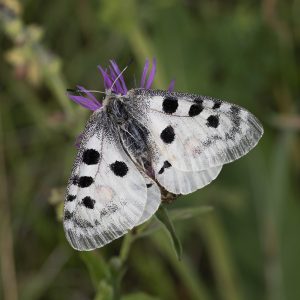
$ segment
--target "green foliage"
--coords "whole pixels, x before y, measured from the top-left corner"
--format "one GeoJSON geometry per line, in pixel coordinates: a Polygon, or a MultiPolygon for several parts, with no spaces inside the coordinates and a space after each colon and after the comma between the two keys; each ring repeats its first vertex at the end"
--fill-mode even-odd
{"type": "Polygon", "coordinates": [[[123,297],[122,296],[122,300],[157,300],[160,298],[152,297],[143,293],[133,293],[135,294],[130,294],[123,297]]]}
{"type": "Polygon", "coordinates": [[[166,208],[164,206],[162,204],[155,214],[158,219],[164,226],[169,233],[171,238],[172,244],[174,247],[175,252],[177,256],[178,260],[181,260],[182,254],[182,246],[179,238],[176,233],[174,226],[171,220],[168,215],[166,208]]]}
{"type": "Polygon", "coordinates": [[[299,1],[198,1],[169,0],[157,1],[117,0],[83,1],[1,0],[0,5],[0,263],[1,268],[0,299],[44,299],[149,300],[154,299],[249,300],[256,299],[289,300],[300,299],[300,242],[298,230],[300,226],[299,180],[300,168],[299,114],[300,100],[299,84],[300,10],[299,1]],[[114,58],[124,67],[132,57],[134,62],[125,74],[129,86],[134,86],[134,78],[139,78],[145,59],[155,57],[159,60],[155,88],[165,89],[172,78],[176,79],[175,90],[199,93],[225,99],[248,108],[261,120],[265,128],[265,134],[257,147],[243,159],[224,167],[217,180],[207,187],[187,196],[183,196],[158,212],[160,222],[155,218],[137,228],[124,237],[99,250],[81,253],[70,248],[64,236],[61,220],[64,191],[76,150],[73,146],[76,136],[82,131],[89,112],[68,100],[65,89],[80,84],[93,89],[102,89],[96,64],[105,65],[109,58],[114,58]],[[172,239],[168,239],[163,231],[164,226],[171,234],[172,239]]]}

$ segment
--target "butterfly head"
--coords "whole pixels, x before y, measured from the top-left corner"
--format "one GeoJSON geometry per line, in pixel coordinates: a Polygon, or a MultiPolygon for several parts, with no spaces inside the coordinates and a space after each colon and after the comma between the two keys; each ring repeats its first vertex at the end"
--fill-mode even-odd
{"type": "Polygon", "coordinates": [[[127,98],[127,94],[125,95],[119,93],[119,94],[114,91],[114,90],[110,88],[105,91],[105,95],[106,95],[102,102],[102,105],[104,109],[111,101],[116,100],[123,101],[124,98],[127,98]]]}

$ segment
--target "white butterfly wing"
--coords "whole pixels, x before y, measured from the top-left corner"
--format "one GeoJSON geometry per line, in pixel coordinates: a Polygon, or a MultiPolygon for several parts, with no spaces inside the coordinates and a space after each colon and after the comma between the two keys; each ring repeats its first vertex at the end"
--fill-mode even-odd
{"type": "Polygon", "coordinates": [[[154,162],[154,169],[156,173],[156,178],[159,183],[167,190],[172,193],[177,194],[183,194],[183,195],[191,193],[207,185],[211,182],[217,177],[221,170],[222,166],[215,167],[205,170],[190,172],[180,170],[172,166],[167,160],[156,165],[154,162]],[[161,168],[158,166],[162,166],[161,168]]]}
{"type": "MultiPolygon", "coordinates": [[[[157,156],[162,155],[175,168],[181,171],[191,172],[205,170],[223,165],[239,158],[251,150],[257,143],[263,133],[263,129],[256,117],[246,110],[238,106],[222,101],[200,96],[182,93],[174,93],[150,90],[137,89],[132,91],[131,105],[137,113],[134,116],[149,130],[151,137],[151,143],[155,144],[157,152],[157,156]]],[[[158,160],[158,156],[154,159],[158,160]]]]}
{"type": "Polygon", "coordinates": [[[258,120],[246,110],[238,106],[219,100],[201,96],[181,93],[171,93],[163,91],[137,89],[131,91],[129,106],[131,107],[131,115],[135,118],[149,130],[149,142],[152,148],[152,165],[157,181],[169,191],[175,194],[187,194],[205,186],[217,177],[221,170],[223,164],[233,161],[244,155],[256,145],[263,133],[263,129],[258,120]]]}
{"type": "Polygon", "coordinates": [[[122,148],[116,134],[111,131],[114,127],[103,112],[94,112],[83,134],[83,139],[73,169],[67,192],[64,209],[64,228],[69,242],[77,250],[90,250],[100,247],[121,236],[138,224],[149,218],[157,208],[160,195],[157,190],[148,191],[146,184],[146,178],[141,174],[122,148]],[[147,203],[147,193],[155,200],[147,203]]]}

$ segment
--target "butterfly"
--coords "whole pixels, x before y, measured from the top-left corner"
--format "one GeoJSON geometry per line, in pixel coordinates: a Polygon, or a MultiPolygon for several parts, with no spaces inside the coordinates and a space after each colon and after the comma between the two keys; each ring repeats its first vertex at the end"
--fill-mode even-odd
{"type": "Polygon", "coordinates": [[[68,240],[73,248],[80,250],[90,250],[101,247],[116,239],[151,218],[164,200],[173,199],[180,195],[189,194],[207,185],[217,177],[223,166],[243,156],[257,144],[263,133],[263,127],[255,116],[240,106],[209,97],[194,94],[150,89],[155,73],[155,60],[147,82],[146,77],[149,65],[146,61],[140,88],[127,90],[123,77],[116,63],[111,60],[110,73],[100,67],[106,89],[105,96],[101,105],[91,93],[83,88],[79,88],[85,96],[70,96],[71,99],[94,111],[88,121],[82,134],[79,148],[68,184],[64,206],[64,229],[68,240]]]}

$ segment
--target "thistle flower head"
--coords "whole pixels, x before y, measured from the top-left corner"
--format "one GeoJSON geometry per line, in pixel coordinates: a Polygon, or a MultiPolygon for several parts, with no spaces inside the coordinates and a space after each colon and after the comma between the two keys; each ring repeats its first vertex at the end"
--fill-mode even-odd
{"type": "MultiPolygon", "coordinates": [[[[109,91],[119,95],[126,95],[128,91],[123,75],[119,68],[117,64],[114,60],[110,60],[110,64],[107,69],[105,69],[99,65],[98,68],[103,78],[105,90],[107,92],[109,91]]],[[[76,95],[69,93],[67,94],[70,99],[87,109],[94,111],[102,107],[102,105],[96,98],[91,91],[87,90],[81,86],[77,86],[77,93],[76,95]]],[[[148,59],[146,59],[141,78],[139,87],[141,88],[150,89],[154,80],[156,72],[156,59],[154,58],[152,62],[152,68],[150,68],[150,64],[148,59]]],[[[169,86],[168,90],[173,92],[174,88],[175,82],[176,81],[172,80],[169,86]]]]}

